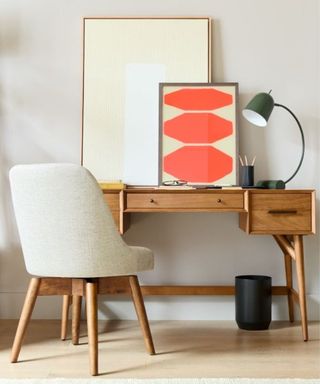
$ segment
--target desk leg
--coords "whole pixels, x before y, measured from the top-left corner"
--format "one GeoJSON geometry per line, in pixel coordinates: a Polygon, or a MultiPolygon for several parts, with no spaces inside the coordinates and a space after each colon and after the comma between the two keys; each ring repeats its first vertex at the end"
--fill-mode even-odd
{"type": "Polygon", "coordinates": [[[293,298],[295,297],[299,303],[301,318],[303,337],[304,341],[308,341],[307,305],[306,307],[305,279],[304,268],[303,235],[294,235],[292,241],[288,239],[288,236],[282,235],[273,235],[276,241],[283,253],[285,258],[286,279],[287,283],[288,295],[289,317],[290,321],[294,321],[293,298]],[[298,293],[292,288],[292,259],[296,260],[296,265],[298,289],[298,293]]]}
{"type": "Polygon", "coordinates": [[[306,300],[305,283],[304,262],[303,241],[303,237],[300,235],[295,235],[293,238],[296,257],[297,280],[298,284],[298,288],[299,302],[301,317],[303,335],[304,341],[308,341],[308,334],[307,311],[306,300]]]}
{"type": "Polygon", "coordinates": [[[291,241],[284,235],[274,235],[273,237],[282,251],[284,256],[285,268],[286,279],[287,297],[288,302],[289,318],[290,322],[294,322],[294,306],[292,288],[293,288],[292,281],[292,259],[296,259],[294,247],[292,245],[291,241]]]}
{"type": "Polygon", "coordinates": [[[292,260],[290,255],[286,253],[284,253],[285,268],[286,278],[286,285],[288,289],[287,298],[288,302],[289,318],[290,322],[294,322],[294,305],[292,291],[291,291],[293,287],[292,284],[292,260]]]}

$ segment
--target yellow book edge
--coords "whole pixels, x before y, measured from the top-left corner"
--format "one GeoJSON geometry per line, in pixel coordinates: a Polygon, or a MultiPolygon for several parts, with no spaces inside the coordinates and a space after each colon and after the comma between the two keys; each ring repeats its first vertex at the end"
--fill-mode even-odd
{"type": "Polygon", "coordinates": [[[110,181],[98,181],[99,184],[101,189],[116,189],[121,190],[126,188],[126,184],[125,184],[122,182],[118,181],[114,182],[110,181]]]}

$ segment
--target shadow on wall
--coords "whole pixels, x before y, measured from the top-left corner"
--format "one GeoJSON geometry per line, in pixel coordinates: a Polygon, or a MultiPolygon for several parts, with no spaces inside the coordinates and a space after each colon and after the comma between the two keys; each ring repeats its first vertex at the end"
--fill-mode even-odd
{"type": "MultiPolygon", "coordinates": [[[[37,118],[29,109],[30,96],[29,91],[34,85],[32,75],[28,76],[32,70],[25,59],[31,54],[28,50],[28,41],[25,34],[22,45],[20,38],[22,34],[22,22],[17,15],[11,18],[7,11],[5,18],[0,16],[0,50],[1,54],[0,67],[0,187],[0,294],[17,293],[25,293],[28,280],[28,275],[25,268],[14,216],[9,183],[9,170],[14,164],[47,161],[52,161],[52,157],[37,138],[37,118]],[[21,69],[13,72],[12,68],[21,69]]],[[[9,307],[4,310],[8,313],[14,312],[16,304],[13,300],[8,301],[12,306],[12,312],[9,307]]]]}
{"type": "MultiPolygon", "coordinates": [[[[8,81],[6,70],[7,66],[12,58],[14,59],[19,48],[19,30],[17,20],[12,18],[7,14],[5,18],[0,16],[0,50],[1,54],[0,69],[0,165],[0,258],[0,292],[7,292],[10,285],[14,282],[24,285],[18,282],[17,276],[21,274],[26,276],[25,283],[27,281],[21,250],[18,246],[12,239],[17,236],[12,218],[13,214],[8,179],[8,171],[9,167],[6,154],[6,130],[8,122],[7,113],[10,96],[10,91],[5,92],[5,86],[8,81]],[[14,268],[10,268],[11,262],[14,262],[14,268]]],[[[0,308],[0,317],[2,312],[0,308]]]]}
{"type": "Polygon", "coordinates": [[[212,19],[212,29],[211,33],[212,33],[211,37],[212,47],[212,82],[223,82],[225,78],[224,67],[224,60],[222,39],[221,30],[221,21],[218,19],[212,19]]]}
{"type": "MultiPolygon", "coordinates": [[[[253,95],[262,90],[256,89],[252,89],[252,93],[243,93],[241,89],[241,84],[239,84],[239,99],[238,144],[239,154],[245,154],[251,158],[258,154],[261,162],[257,161],[255,169],[256,180],[265,178],[269,175],[270,167],[267,161],[262,162],[261,159],[268,159],[268,151],[266,143],[266,130],[262,129],[258,129],[247,122],[242,116],[241,112],[242,110],[253,96],[253,95]]],[[[223,41],[221,22],[219,19],[213,19],[212,24],[212,82],[237,81],[239,79],[226,79],[225,74],[224,54],[222,41],[223,41]]]]}

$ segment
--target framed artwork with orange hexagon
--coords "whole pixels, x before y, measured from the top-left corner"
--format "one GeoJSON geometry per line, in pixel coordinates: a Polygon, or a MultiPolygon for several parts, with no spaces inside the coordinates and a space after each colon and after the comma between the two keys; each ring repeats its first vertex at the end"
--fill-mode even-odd
{"type": "Polygon", "coordinates": [[[193,185],[214,185],[221,186],[238,185],[238,147],[237,143],[238,131],[238,83],[160,83],[160,90],[160,177],[159,184],[170,181],[174,182],[181,180],[193,185]]]}

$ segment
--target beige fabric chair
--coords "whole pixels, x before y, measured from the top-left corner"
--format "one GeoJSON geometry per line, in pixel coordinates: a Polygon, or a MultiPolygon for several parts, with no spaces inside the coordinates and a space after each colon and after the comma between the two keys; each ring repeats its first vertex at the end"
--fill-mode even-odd
{"type": "Polygon", "coordinates": [[[35,277],[31,279],[17,330],[12,351],[12,362],[17,362],[24,335],[38,295],[59,295],[72,296],[81,300],[82,295],[86,297],[87,318],[90,358],[90,370],[92,375],[98,375],[97,316],[97,295],[120,291],[131,294],[143,333],[147,349],[151,355],[155,352],[139,284],[136,272],[153,269],[153,254],[149,249],[141,247],[130,247],[123,241],[116,228],[111,214],[105,202],[100,188],[93,176],[83,167],[72,164],[39,164],[35,165],[17,165],[10,170],[10,181],[15,214],[27,271],[35,277]]]}

